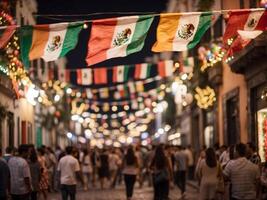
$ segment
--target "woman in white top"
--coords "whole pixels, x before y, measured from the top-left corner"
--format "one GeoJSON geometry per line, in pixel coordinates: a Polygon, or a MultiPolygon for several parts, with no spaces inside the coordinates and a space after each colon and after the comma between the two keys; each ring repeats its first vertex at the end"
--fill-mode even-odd
{"type": "Polygon", "coordinates": [[[219,178],[223,178],[221,176],[221,169],[219,164],[216,159],[216,155],[214,150],[212,148],[208,148],[205,152],[206,156],[204,157],[206,158],[201,161],[197,174],[200,181],[200,199],[203,200],[215,200],[216,190],[218,185],[219,179],[219,178]]]}
{"type": "Polygon", "coordinates": [[[92,165],[90,155],[87,149],[84,149],[83,154],[82,160],[81,165],[82,163],[82,169],[84,180],[84,190],[87,191],[88,189],[88,184],[91,176],[92,170],[92,165]]]}
{"type": "Polygon", "coordinates": [[[136,157],[132,146],[129,146],[123,162],[124,170],[123,168],[124,179],[126,187],[126,192],[127,200],[131,200],[132,198],[133,193],[134,185],[135,184],[137,175],[139,171],[139,165],[137,157],[136,157]]]}

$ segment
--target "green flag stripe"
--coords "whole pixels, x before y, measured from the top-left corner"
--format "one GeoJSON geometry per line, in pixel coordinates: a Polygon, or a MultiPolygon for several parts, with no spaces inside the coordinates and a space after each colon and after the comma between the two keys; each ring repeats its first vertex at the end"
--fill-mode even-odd
{"type": "Polygon", "coordinates": [[[59,57],[63,57],[64,56],[71,50],[75,48],[78,42],[78,36],[81,30],[82,30],[83,24],[79,23],[75,23],[77,24],[69,24],[68,27],[64,40],[62,50],[59,57]]]}
{"type": "Polygon", "coordinates": [[[30,65],[29,57],[29,53],[31,48],[32,42],[33,26],[25,26],[20,29],[20,38],[21,54],[21,58],[26,69],[29,69],[30,65]]]}
{"type": "Polygon", "coordinates": [[[129,67],[130,66],[126,65],[124,67],[124,78],[123,76],[124,81],[127,81],[128,79],[128,75],[129,67]]]}
{"type": "Polygon", "coordinates": [[[151,64],[148,64],[147,67],[147,72],[146,77],[149,77],[151,72],[151,64]]]}
{"type": "Polygon", "coordinates": [[[135,29],[131,43],[127,46],[127,55],[140,51],[143,48],[145,39],[146,39],[147,34],[151,25],[153,21],[154,17],[148,16],[140,16],[137,22],[136,21],[136,25],[135,29]]]}
{"type": "Polygon", "coordinates": [[[188,49],[190,49],[196,46],[196,45],[200,40],[206,31],[207,31],[211,24],[211,17],[212,17],[211,13],[204,13],[200,16],[199,23],[199,24],[195,35],[193,40],[188,44],[188,49]]]}

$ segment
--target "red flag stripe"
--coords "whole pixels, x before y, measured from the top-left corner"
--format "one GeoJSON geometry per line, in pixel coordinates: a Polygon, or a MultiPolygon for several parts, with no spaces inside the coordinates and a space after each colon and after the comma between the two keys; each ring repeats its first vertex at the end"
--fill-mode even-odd
{"type": "Polygon", "coordinates": [[[117,24],[117,18],[113,18],[108,20],[107,19],[101,20],[96,20],[92,22],[91,36],[90,37],[88,44],[88,51],[86,59],[86,61],[88,65],[92,65],[98,63],[98,62],[106,60],[107,56],[106,53],[112,44],[112,40],[114,31],[117,24]]]}
{"type": "Polygon", "coordinates": [[[94,70],[94,80],[95,84],[106,84],[107,82],[107,68],[97,68],[95,69],[94,70]]]}
{"type": "Polygon", "coordinates": [[[77,70],[77,82],[78,84],[82,84],[82,70],[77,70]]]}
{"type": "Polygon", "coordinates": [[[141,70],[141,64],[136,64],[135,69],[135,79],[139,79],[140,78],[141,70]]]}

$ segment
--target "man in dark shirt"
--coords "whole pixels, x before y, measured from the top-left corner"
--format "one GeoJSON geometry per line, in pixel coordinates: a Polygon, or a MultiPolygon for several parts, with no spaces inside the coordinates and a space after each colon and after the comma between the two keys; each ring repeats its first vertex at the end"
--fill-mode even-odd
{"type": "Polygon", "coordinates": [[[1,179],[0,184],[0,199],[3,200],[7,200],[8,198],[8,191],[10,187],[9,188],[10,180],[10,173],[9,168],[5,160],[2,159],[2,153],[0,148],[0,181],[1,179]]]}

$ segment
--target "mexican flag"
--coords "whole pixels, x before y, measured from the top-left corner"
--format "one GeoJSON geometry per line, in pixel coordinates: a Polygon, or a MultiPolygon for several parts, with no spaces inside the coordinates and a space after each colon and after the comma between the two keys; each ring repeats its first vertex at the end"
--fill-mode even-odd
{"type": "Polygon", "coordinates": [[[196,45],[209,27],[211,26],[211,17],[212,17],[211,13],[195,14],[189,14],[191,15],[186,14],[182,15],[183,14],[166,14],[160,14],[160,20],[159,24],[157,28],[157,39],[156,43],[152,46],[152,51],[156,52],[173,51],[184,51],[192,48],[196,46],[196,45]]]}
{"type": "Polygon", "coordinates": [[[97,84],[106,84],[108,80],[107,79],[107,68],[98,68],[94,69],[94,83],[97,84]]]}
{"type": "Polygon", "coordinates": [[[165,60],[167,61],[162,61],[158,63],[157,68],[158,66],[158,75],[163,78],[168,77],[173,75],[173,61],[171,60],[165,60]]]}
{"type": "Polygon", "coordinates": [[[135,73],[134,78],[137,79],[145,79],[150,76],[151,66],[150,64],[144,63],[142,64],[136,64],[135,67],[135,73]]]}
{"type": "Polygon", "coordinates": [[[8,42],[15,32],[16,30],[16,25],[9,25],[11,26],[7,26],[6,29],[0,29],[0,49],[4,48],[8,42]]]}
{"type": "Polygon", "coordinates": [[[70,78],[70,71],[64,68],[60,68],[59,70],[58,68],[58,80],[62,82],[69,82],[70,78]]]}
{"type": "Polygon", "coordinates": [[[120,57],[124,57],[128,55],[139,51],[143,48],[145,40],[151,24],[154,18],[150,16],[132,16],[128,17],[123,17],[106,19],[96,20],[92,21],[92,26],[91,33],[88,45],[88,51],[86,61],[88,65],[93,65],[111,58],[120,57]]]}
{"type": "Polygon", "coordinates": [[[119,65],[121,66],[117,66],[113,68],[113,82],[115,83],[120,82],[124,82],[128,80],[128,78],[129,66],[127,65],[123,66],[125,65],[119,65]]]}
{"type": "Polygon", "coordinates": [[[46,62],[55,60],[66,55],[70,50],[74,49],[78,41],[78,36],[83,26],[83,23],[60,23],[58,24],[42,25],[28,26],[22,27],[20,32],[21,46],[21,52],[23,63],[27,66],[29,66],[29,60],[35,60],[33,59],[43,58],[46,62]]]}
{"type": "Polygon", "coordinates": [[[257,37],[259,35],[265,30],[266,30],[267,24],[267,12],[263,9],[254,9],[256,10],[251,9],[253,10],[248,10],[234,11],[230,12],[230,15],[227,24],[225,32],[223,36],[223,42],[226,44],[230,44],[230,39],[234,39],[239,35],[244,39],[253,39],[257,37]]]}
{"type": "Polygon", "coordinates": [[[77,84],[84,85],[91,85],[92,83],[92,69],[78,69],[77,72],[77,84]]]}

